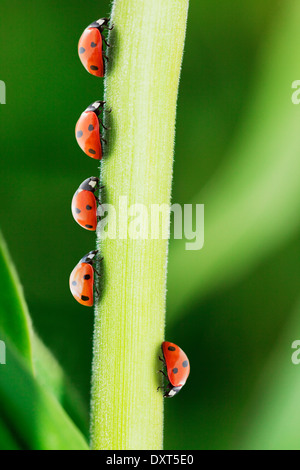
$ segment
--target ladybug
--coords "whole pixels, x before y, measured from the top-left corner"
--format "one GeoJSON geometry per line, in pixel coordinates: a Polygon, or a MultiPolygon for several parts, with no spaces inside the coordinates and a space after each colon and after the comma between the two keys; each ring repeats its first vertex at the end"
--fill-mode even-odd
{"type": "Polygon", "coordinates": [[[82,258],[73,270],[70,277],[69,283],[71,292],[75,299],[81,304],[87,306],[93,306],[94,300],[94,272],[99,276],[101,275],[97,272],[93,266],[95,256],[98,252],[98,250],[90,252],[82,258]]]}
{"type": "Polygon", "coordinates": [[[164,391],[164,397],[172,397],[176,395],[182,388],[186,382],[190,372],[190,366],[189,361],[185,353],[180,347],[173,343],[166,341],[162,343],[163,358],[158,358],[163,362],[166,369],[167,375],[163,370],[159,371],[165,376],[168,381],[168,383],[164,391]]]}
{"type": "Polygon", "coordinates": [[[104,77],[105,73],[105,68],[104,57],[107,61],[108,59],[103,50],[104,42],[109,48],[109,45],[102,34],[105,28],[109,30],[113,29],[108,26],[110,20],[107,18],[102,18],[89,25],[84,31],[79,41],[78,50],[79,57],[86,70],[93,75],[99,77],[104,77]]]}
{"type": "Polygon", "coordinates": [[[87,230],[94,231],[96,230],[98,221],[97,216],[97,201],[99,204],[99,201],[94,194],[96,190],[101,189],[99,186],[99,178],[94,177],[90,177],[83,181],[75,193],[73,197],[71,206],[72,214],[75,220],[79,225],[87,230]]]}
{"type": "Polygon", "coordinates": [[[76,139],[79,145],[84,152],[90,157],[98,160],[102,160],[102,146],[101,141],[107,143],[106,140],[101,137],[100,128],[100,124],[104,129],[108,129],[104,125],[99,117],[100,114],[104,108],[105,102],[103,101],[96,101],[87,108],[81,115],[76,125],[75,131],[76,139]]]}

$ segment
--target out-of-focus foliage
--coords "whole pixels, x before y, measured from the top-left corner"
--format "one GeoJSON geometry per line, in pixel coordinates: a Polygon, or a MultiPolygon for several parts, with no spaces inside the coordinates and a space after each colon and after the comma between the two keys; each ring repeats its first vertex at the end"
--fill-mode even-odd
{"type": "Polygon", "coordinates": [[[0,275],[3,291],[0,301],[1,321],[0,327],[1,347],[0,401],[2,405],[0,409],[0,445],[1,449],[22,448],[47,450],[54,449],[87,449],[87,444],[83,436],[66,412],[86,431],[84,412],[84,407],[78,395],[70,385],[60,367],[51,354],[33,332],[27,306],[20,287],[18,278],[4,241],[0,237],[0,275]]]}
{"type": "Polygon", "coordinates": [[[264,449],[271,450],[275,448],[286,450],[299,449],[300,421],[299,394],[300,376],[295,370],[296,365],[293,361],[299,362],[299,345],[295,351],[295,331],[298,332],[300,327],[300,310],[298,301],[295,311],[290,317],[290,321],[285,329],[277,346],[272,353],[271,357],[266,366],[261,380],[258,385],[251,404],[252,414],[247,428],[241,440],[245,449],[264,449]],[[291,353],[295,354],[295,358],[291,362],[291,353]],[[293,348],[289,349],[292,344],[293,348]]]}
{"type": "Polygon", "coordinates": [[[22,361],[15,352],[8,341],[6,341],[7,355],[7,364],[4,366],[0,376],[0,396],[2,405],[1,410],[1,416],[6,423],[9,430],[12,430],[18,441],[22,443],[22,448],[38,450],[87,450],[88,446],[83,436],[77,428],[52,394],[36,380],[23,364],[22,361]]]}
{"type": "MultiPolygon", "coordinates": [[[[297,366],[291,365],[291,342],[300,338],[299,321],[292,324],[299,295],[299,191],[297,187],[300,156],[298,122],[299,108],[291,103],[292,81],[300,79],[298,54],[300,6],[298,0],[288,0],[275,4],[269,0],[227,0],[200,0],[191,4],[179,100],[174,175],[173,202],[187,203],[191,201],[205,203],[206,225],[206,246],[200,253],[188,253],[171,240],[170,252],[167,338],[180,344],[189,355],[192,369],[188,384],[174,400],[166,401],[165,448],[170,449],[213,448],[299,448],[300,431],[297,421],[297,366]]],[[[86,24],[109,13],[109,1],[83,3],[52,0],[26,2],[2,0],[0,38],[1,44],[0,77],[7,85],[7,104],[0,107],[1,195],[0,223],[20,276],[37,333],[53,352],[84,398],[87,408],[89,397],[93,315],[74,301],[68,290],[68,276],[78,259],[96,245],[93,234],[80,230],[70,216],[70,202],[74,191],[85,177],[97,174],[96,162],[84,156],[74,140],[74,127],[79,114],[94,100],[102,98],[102,81],[87,74],[77,58],[77,40],[86,24]]],[[[7,420],[0,415],[1,448],[23,447],[10,432],[2,433],[7,420]]],[[[17,390],[18,360],[10,371],[17,390]]],[[[56,375],[44,379],[53,384],[53,397],[58,388],[56,375]]],[[[20,336],[19,350],[24,347],[20,336]]]]}
{"type": "Polygon", "coordinates": [[[26,304],[13,262],[10,257],[5,242],[0,233],[0,276],[2,287],[1,291],[0,314],[1,321],[0,324],[0,334],[14,342],[17,349],[26,362],[30,369],[33,369],[32,352],[31,342],[32,332],[31,322],[26,304]]]}
{"type": "Polygon", "coordinates": [[[291,77],[300,76],[300,64],[295,60],[291,51],[298,35],[300,14],[300,7],[295,7],[283,12],[283,17],[278,21],[262,51],[257,69],[258,80],[256,80],[246,114],[243,118],[233,144],[227,153],[226,159],[220,166],[204,188],[192,200],[193,204],[204,202],[206,207],[205,232],[205,248],[201,251],[184,251],[186,240],[175,241],[170,254],[169,297],[169,312],[171,320],[177,314],[183,314],[185,305],[217,288],[219,284],[227,284],[256,267],[259,262],[275,251],[298,232],[300,227],[300,158],[299,109],[291,102],[291,77]],[[178,282],[181,282],[181,287],[178,293],[178,282]]]}

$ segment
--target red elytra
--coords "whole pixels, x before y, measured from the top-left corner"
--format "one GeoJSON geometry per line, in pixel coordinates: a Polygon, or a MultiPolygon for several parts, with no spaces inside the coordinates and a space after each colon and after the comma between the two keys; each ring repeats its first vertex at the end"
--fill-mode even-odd
{"type": "Polygon", "coordinates": [[[105,73],[104,55],[103,46],[104,41],[107,44],[105,39],[102,34],[104,29],[113,29],[108,27],[109,19],[105,18],[102,18],[88,26],[83,33],[79,41],[78,48],[78,53],[81,61],[84,66],[88,72],[95,76],[100,77],[104,77],[105,73]]]}
{"type": "Polygon", "coordinates": [[[104,68],[103,53],[103,43],[102,36],[99,30],[95,28],[87,28],[83,33],[79,41],[78,47],[78,51],[80,59],[82,63],[88,72],[98,77],[104,77],[105,72],[104,68]]]}
{"type": "Polygon", "coordinates": [[[96,230],[98,221],[97,214],[97,199],[94,194],[97,189],[99,189],[99,179],[95,177],[90,177],[83,182],[79,187],[75,193],[73,197],[71,206],[72,214],[75,220],[79,225],[87,230],[94,231],[96,230]]]}
{"type": "Polygon", "coordinates": [[[94,159],[101,160],[102,156],[102,149],[100,127],[100,123],[104,127],[101,120],[100,121],[99,116],[104,107],[105,102],[101,101],[96,101],[87,108],[81,115],[76,125],[75,131],[76,139],[79,145],[84,152],[89,156],[94,159]]]}
{"type": "Polygon", "coordinates": [[[71,292],[74,298],[81,304],[89,307],[93,306],[94,300],[94,269],[93,264],[94,258],[98,252],[97,250],[95,251],[90,251],[87,255],[83,257],[73,270],[70,276],[69,284],[71,292]]]}
{"type": "Polygon", "coordinates": [[[180,347],[173,343],[166,341],[162,343],[162,350],[165,364],[167,372],[167,376],[169,383],[165,391],[164,396],[167,397],[172,397],[179,392],[186,382],[190,372],[190,364],[187,356],[183,350],[180,347]]]}

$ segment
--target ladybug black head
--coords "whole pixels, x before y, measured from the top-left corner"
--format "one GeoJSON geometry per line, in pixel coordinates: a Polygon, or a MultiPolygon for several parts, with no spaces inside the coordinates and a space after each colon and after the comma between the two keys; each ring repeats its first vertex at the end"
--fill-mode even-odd
{"type": "Polygon", "coordinates": [[[98,251],[99,250],[93,250],[95,251],[91,251],[83,257],[80,261],[80,263],[93,264],[95,256],[97,255],[98,251]]]}
{"type": "Polygon", "coordinates": [[[169,398],[173,397],[179,393],[182,388],[182,386],[172,387],[171,385],[171,388],[168,388],[165,393],[164,396],[164,397],[169,398]]]}
{"type": "Polygon", "coordinates": [[[85,111],[86,112],[94,112],[98,117],[104,106],[106,102],[98,100],[90,105],[88,107],[85,111]]]}
{"type": "Polygon", "coordinates": [[[110,29],[108,25],[109,25],[110,18],[102,18],[98,20],[89,25],[88,28],[97,28],[101,32],[105,29],[110,29]]]}
{"type": "Polygon", "coordinates": [[[98,190],[99,184],[99,178],[95,177],[92,177],[88,178],[84,181],[81,184],[78,189],[80,190],[84,190],[93,192],[94,193],[97,188],[98,190]]]}

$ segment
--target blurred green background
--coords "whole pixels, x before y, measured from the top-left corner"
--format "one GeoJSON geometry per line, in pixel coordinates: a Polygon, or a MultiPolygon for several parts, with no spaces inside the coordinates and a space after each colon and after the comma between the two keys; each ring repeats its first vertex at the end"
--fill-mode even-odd
{"type": "MultiPolygon", "coordinates": [[[[292,82],[300,79],[299,43],[300,39],[300,6],[298,1],[243,0],[200,0],[191,1],[179,99],[173,191],[173,203],[205,203],[205,248],[198,252],[186,252],[182,241],[171,241],[168,286],[167,338],[181,345],[190,358],[192,370],[188,385],[175,400],[166,401],[165,428],[165,449],[300,448],[300,367],[291,364],[291,343],[300,337],[299,283],[300,201],[300,107],[292,104],[292,82]]],[[[96,19],[109,13],[109,1],[81,1],[31,0],[27,2],[1,0],[0,57],[0,77],[7,85],[7,104],[0,109],[1,189],[0,224],[22,282],[35,330],[52,351],[88,405],[89,401],[93,316],[73,300],[68,289],[68,275],[80,257],[95,246],[94,236],[78,228],[71,216],[69,203],[81,180],[98,173],[96,162],[83,155],[74,138],[74,126],[81,112],[92,102],[103,97],[102,81],[90,77],[81,65],[77,56],[77,41],[84,27],[96,19]]]]}

